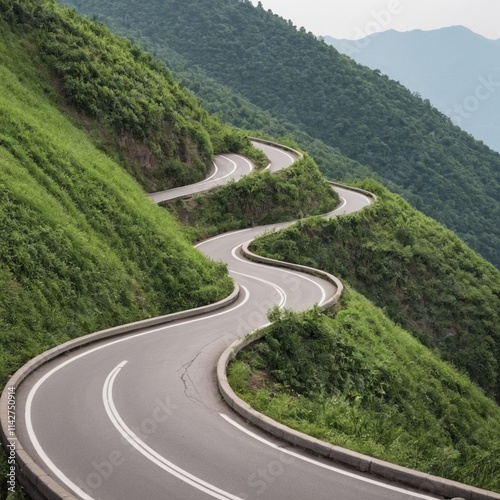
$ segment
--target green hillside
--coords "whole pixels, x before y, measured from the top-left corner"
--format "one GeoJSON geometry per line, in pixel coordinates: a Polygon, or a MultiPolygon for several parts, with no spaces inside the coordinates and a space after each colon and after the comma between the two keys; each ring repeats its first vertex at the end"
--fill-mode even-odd
{"type": "Polygon", "coordinates": [[[194,96],[175,81],[163,64],[157,62],[140,47],[110,34],[104,26],[91,22],[54,2],[33,0],[24,1],[2,0],[0,6],[1,16],[38,49],[41,59],[50,71],[50,77],[57,90],[59,102],[80,126],[89,132],[99,146],[128,169],[147,191],[154,191],[201,180],[205,175],[215,149],[229,150],[249,148],[248,140],[209,115],[194,96]]]}
{"type": "Polygon", "coordinates": [[[301,223],[284,232],[270,235],[254,243],[254,248],[275,258],[301,263],[329,271],[344,280],[384,310],[391,319],[409,331],[422,342],[470,376],[488,394],[500,402],[500,271],[472,251],[452,233],[433,220],[416,211],[402,199],[373,181],[363,183],[363,187],[377,194],[380,201],[359,213],[326,221],[317,219],[301,223]]]}
{"type": "MultiPolygon", "coordinates": [[[[372,169],[387,186],[405,196],[412,204],[459,234],[464,241],[496,265],[500,267],[500,208],[497,195],[500,184],[500,156],[453,125],[446,117],[400,85],[377,73],[360,66],[302,29],[298,30],[292,23],[246,1],[216,0],[208,3],[201,0],[150,2],[146,4],[133,0],[70,0],[71,4],[85,13],[112,20],[112,24],[134,37],[155,47],[162,46],[181,55],[188,65],[200,68],[212,79],[222,84],[271,115],[292,124],[307,134],[372,169]]],[[[249,108],[233,106],[238,115],[232,119],[245,121],[249,108]]],[[[226,101],[218,103],[223,111],[228,106],[226,101]]],[[[267,127],[264,119],[259,128],[267,127]]],[[[218,98],[213,96],[214,108],[218,98]]]]}
{"type": "MultiPolygon", "coordinates": [[[[49,0],[0,0],[0,380],[3,384],[20,365],[43,350],[80,335],[119,324],[202,305],[224,297],[234,288],[223,265],[211,262],[193,249],[188,239],[233,228],[328,210],[336,200],[308,155],[291,169],[274,176],[262,171],[200,198],[176,204],[176,213],[194,228],[184,228],[170,212],[151,203],[143,192],[189,182],[203,176],[214,152],[225,150],[252,152],[243,133],[232,129],[207,113],[196,98],[177,83],[166,69],[136,45],[112,36],[104,26],[95,24],[49,0]]],[[[376,183],[368,182],[365,187],[377,193],[380,202],[361,213],[332,221],[303,222],[281,235],[271,235],[257,244],[260,251],[332,270],[384,309],[384,314],[352,289],[344,295],[340,310],[326,317],[313,311],[302,317],[274,312],[277,337],[257,347],[250,382],[254,387],[277,382],[269,391],[251,395],[259,409],[275,401],[280,414],[306,423],[306,430],[349,447],[360,447],[359,430],[371,430],[362,450],[391,459],[489,488],[499,489],[499,408],[466,379],[432,353],[436,353],[464,371],[491,396],[499,399],[500,388],[500,273],[443,228],[376,183]],[[385,314],[432,349],[426,348],[393,324],[385,314]],[[299,407],[286,400],[288,388],[298,395],[299,407]],[[326,422],[328,431],[313,419],[313,414],[326,422]],[[320,349],[309,349],[317,339],[320,349]]],[[[323,161],[345,176],[363,176],[368,167],[345,157],[310,134],[300,132],[298,139],[316,147],[323,161]]],[[[269,126],[286,135],[298,129],[292,120],[283,124],[269,111],[260,110],[248,100],[237,98],[226,110],[247,106],[249,124],[270,119],[269,126]]],[[[249,359],[235,365],[232,378],[248,394],[249,359]]],[[[254,11],[265,20],[267,15],[243,2],[224,1],[221,7],[254,11]]],[[[229,98],[228,90],[211,79],[208,92],[229,98]]],[[[203,85],[202,70],[196,69],[196,84],[203,85]]],[[[463,208],[472,197],[456,198],[463,208]]],[[[5,478],[5,461],[0,460],[0,471],[5,478]]]]}
{"type": "Polygon", "coordinates": [[[500,491],[500,408],[467,379],[388,319],[386,315],[361,295],[348,288],[343,295],[339,310],[324,315],[315,310],[299,315],[288,312],[273,312],[271,318],[278,322],[268,329],[263,340],[242,351],[238,360],[230,368],[230,382],[234,389],[252,406],[287,425],[334,444],[398,464],[487,489],[500,491]]]}
{"type": "Polygon", "coordinates": [[[12,32],[3,19],[0,23],[0,191],[0,307],[1,353],[0,380],[4,382],[9,373],[40,351],[76,336],[111,326],[208,303],[227,295],[233,289],[224,267],[210,262],[191,248],[173,218],[149,201],[140,187],[116,164],[94,146],[86,135],[76,128],[54,105],[49,76],[28,39],[12,32]]]}
{"type": "Polygon", "coordinates": [[[226,123],[230,123],[242,129],[252,131],[250,135],[279,138],[280,142],[285,144],[291,140],[294,144],[300,143],[301,147],[313,155],[323,172],[327,172],[330,177],[335,179],[351,180],[363,178],[374,175],[373,170],[341,154],[338,150],[311,136],[292,123],[281,116],[277,117],[253,104],[250,100],[235,92],[223,84],[208,76],[206,72],[198,66],[191,65],[189,61],[169,46],[156,41],[147,36],[142,36],[128,22],[128,28],[121,27],[118,21],[108,18],[102,20],[118,35],[130,37],[167,65],[181,82],[199,97],[208,111],[221,117],[226,123]]]}

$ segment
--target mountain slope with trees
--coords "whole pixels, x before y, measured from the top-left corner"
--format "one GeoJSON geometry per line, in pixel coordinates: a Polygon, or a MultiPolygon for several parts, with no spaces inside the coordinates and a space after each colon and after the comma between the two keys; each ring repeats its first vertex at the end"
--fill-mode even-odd
{"type": "Polygon", "coordinates": [[[202,68],[209,77],[225,85],[275,117],[281,116],[311,136],[334,148],[361,164],[367,165],[392,189],[404,195],[412,204],[459,234],[463,240],[496,265],[500,266],[500,207],[497,194],[500,183],[500,156],[462,131],[441,113],[400,85],[377,73],[358,65],[306,31],[260,7],[254,7],[249,1],[215,0],[208,4],[200,0],[141,3],[137,0],[72,0],[71,4],[88,15],[94,15],[103,20],[110,18],[115,26],[130,31],[131,35],[171,49],[180,54],[190,65],[202,68]]]}
{"type": "Polygon", "coordinates": [[[399,32],[392,30],[372,35],[356,41],[340,40],[325,36],[324,40],[342,53],[352,57],[356,62],[381,71],[392,79],[399,82],[413,92],[417,92],[450,118],[453,122],[496,151],[500,153],[500,69],[496,63],[500,57],[500,41],[490,40],[479,35],[462,26],[454,26],[428,31],[416,30],[405,32],[399,32]]]}
{"type": "MultiPolygon", "coordinates": [[[[192,171],[203,170],[215,150],[236,151],[254,154],[245,135],[210,116],[197,99],[174,80],[166,68],[136,45],[112,35],[105,26],[95,24],[51,0],[0,0],[0,179],[0,326],[2,335],[0,377],[5,382],[9,373],[40,351],[71,338],[114,325],[214,302],[228,294],[233,287],[225,266],[211,262],[191,247],[184,230],[168,212],[152,204],[141,188],[161,183],[174,184],[192,177],[192,171]],[[142,151],[150,148],[159,166],[166,167],[146,178],[134,169],[134,159],[123,152],[123,143],[130,140],[142,151]],[[126,171],[136,174],[135,181],[126,171]]],[[[304,166],[277,177],[272,187],[281,198],[294,182],[307,181],[309,201],[301,197],[300,208],[314,213],[314,205],[331,208],[336,199],[313,164],[304,160],[304,166]]],[[[277,212],[274,221],[285,215],[277,212]]]]}

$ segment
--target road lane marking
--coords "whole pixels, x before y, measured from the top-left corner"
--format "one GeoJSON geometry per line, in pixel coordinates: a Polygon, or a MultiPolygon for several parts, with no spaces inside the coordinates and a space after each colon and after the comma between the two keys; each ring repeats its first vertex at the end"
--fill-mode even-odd
{"type": "MultiPolygon", "coordinates": [[[[233,166],[232,170],[228,173],[220,177],[213,179],[216,174],[218,173],[219,169],[215,161],[213,164],[215,168],[215,172],[209,177],[199,182],[193,184],[170,189],[165,191],[161,191],[147,194],[148,197],[157,203],[160,203],[164,201],[170,201],[170,198],[163,199],[156,201],[156,198],[163,197],[163,195],[169,193],[175,198],[176,193],[183,192],[187,189],[186,188],[192,189],[197,186],[202,186],[208,183],[215,183],[228,177],[233,174],[236,170],[238,166],[236,162],[225,156],[219,155],[221,159],[222,158],[230,162],[233,166]]],[[[196,190],[191,193],[196,195],[196,190]]],[[[190,193],[186,193],[187,196],[190,193]]]]}
{"type": "Polygon", "coordinates": [[[423,494],[417,493],[387,484],[365,477],[359,475],[318,461],[305,456],[278,445],[258,435],[247,429],[233,420],[227,415],[220,413],[219,415],[230,424],[244,433],[256,440],[272,448],[277,450],[281,453],[287,454],[294,457],[311,464],[351,478],[357,480],[378,486],[379,487],[407,495],[410,495],[410,497],[425,500],[436,500],[436,497],[431,497],[423,494]]]}
{"type": "Polygon", "coordinates": [[[230,172],[223,176],[215,180],[221,180],[231,175],[236,171],[237,167],[237,163],[232,160],[226,156],[220,155],[220,157],[228,161],[233,165],[233,169],[230,172]]]}
{"type": "MultiPolygon", "coordinates": [[[[33,386],[28,395],[25,411],[26,424],[28,435],[36,451],[40,457],[59,480],[75,493],[85,500],[92,500],[92,498],[74,483],[60,470],[56,466],[45,453],[37,438],[33,427],[32,416],[32,407],[33,401],[38,390],[45,381],[56,372],[75,361],[97,351],[114,345],[123,342],[131,340],[144,335],[147,335],[179,326],[199,321],[203,321],[207,319],[234,311],[245,304],[249,298],[249,291],[244,287],[242,287],[246,293],[245,299],[238,305],[225,311],[191,320],[177,322],[171,325],[158,327],[144,332],[120,338],[93,348],[73,357],[70,359],[56,366],[47,373],[33,386]]],[[[236,163],[226,157],[223,157],[231,162],[234,166],[231,172],[220,178],[223,179],[234,173],[237,167],[236,163]]],[[[289,157],[292,162],[295,161],[293,157],[278,148],[273,148],[289,157]]],[[[218,170],[215,164],[216,172],[203,182],[211,180],[218,170]]],[[[346,203],[344,198],[344,204],[336,210],[338,210],[344,207],[346,203]]],[[[238,498],[236,497],[228,496],[220,498],[238,498]]],[[[251,163],[245,159],[250,166],[252,169],[251,163]]],[[[308,279],[303,276],[296,274],[304,279],[308,279]]],[[[227,235],[220,235],[221,238],[227,236],[227,235]]],[[[204,243],[202,243],[196,246],[200,246],[204,243]]]]}
{"type": "MultiPolygon", "coordinates": [[[[84,500],[94,500],[90,496],[74,483],[55,465],[44,451],[39,442],[34,432],[31,417],[31,406],[34,395],[43,382],[55,371],[51,370],[35,384],[28,396],[26,404],[25,416],[28,435],[37,453],[44,462],[52,471],[61,482],[84,500]]],[[[70,359],[61,366],[69,365],[70,359]]]]}
{"type": "Polygon", "coordinates": [[[254,228],[246,228],[248,229],[237,230],[222,234],[211,238],[200,242],[194,246],[194,248],[198,248],[206,244],[216,240],[231,236],[232,235],[239,233],[248,232],[252,230],[254,228]]]}
{"type": "Polygon", "coordinates": [[[122,368],[127,364],[126,360],[119,364],[109,373],[103,386],[102,397],[105,409],[108,416],[115,427],[125,440],[145,457],[150,461],[168,473],[195,488],[214,498],[222,500],[242,500],[241,498],[233,495],[203,480],[172,463],[149,446],[143,441],[128,427],[119,414],[113,399],[113,386],[115,380],[122,368]]]}
{"type": "Polygon", "coordinates": [[[75,361],[102,349],[143,336],[147,335],[171,328],[205,320],[214,317],[229,313],[241,307],[248,302],[250,295],[249,291],[245,287],[241,287],[245,293],[245,297],[242,302],[231,308],[223,311],[198,318],[191,319],[174,323],[170,325],[162,326],[136,334],[123,337],[93,348],[75,356],[61,363],[53,368],[42,377],[37,382],[31,389],[27,398],[25,410],[25,417],[27,432],[30,440],[37,453],[42,460],[58,479],[67,487],[82,498],[84,500],[94,500],[65,475],[54,463],[44,451],[37,437],[33,426],[32,417],[32,406],[34,398],[38,390],[45,381],[55,373],[75,361]]]}
{"type": "Polygon", "coordinates": [[[217,174],[219,169],[215,161],[214,160],[213,165],[215,169],[214,173],[203,181],[204,182],[206,182],[210,180],[217,174]]]}
{"type": "Polygon", "coordinates": [[[241,160],[247,163],[247,164],[249,168],[249,173],[253,171],[254,169],[254,167],[251,161],[244,157],[236,154],[235,156],[239,158],[241,160]]]}
{"type": "MultiPolygon", "coordinates": [[[[236,252],[243,245],[239,244],[232,249],[231,254],[235,259],[248,265],[259,266],[268,266],[273,267],[277,269],[281,272],[298,277],[313,284],[320,289],[321,293],[321,298],[318,303],[319,305],[323,304],[326,300],[326,291],[324,287],[319,283],[313,280],[304,274],[295,272],[282,267],[276,266],[271,263],[259,263],[253,262],[249,260],[238,256],[236,252]]],[[[241,274],[240,272],[235,274],[241,274]]]]}
{"type": "Polygon", "coordinates": [[[280,296],[281,300],[278,306],[281,310],[285,305],[287,299],[287,295],[285,291],[278,285],[268,280],[251,275],[248,275],[243,273],[229,270],[230,273],[235,274],[259,281],[265,284],[270,286],[276,290],[280,296]]]}
{"type": "Polygon", "coordinates": [[[269,145],[266,144],[266,146],[270,149],[274,150],[279,153],[281,153],[290,159],[291,163],[293,163],[298,160],[284,150],[280,148],[279,148],[269,145]]]}
{"type": "Polygon", "coordinates": [[[341,197],[340,196],[340,201],[341,199],[343,203],[338,207],[336,208],[331,212],[327,215],[332,215],[336,213],[336,212],[341,210],[347,205],[347,201],[345,198],[341,197]]]}

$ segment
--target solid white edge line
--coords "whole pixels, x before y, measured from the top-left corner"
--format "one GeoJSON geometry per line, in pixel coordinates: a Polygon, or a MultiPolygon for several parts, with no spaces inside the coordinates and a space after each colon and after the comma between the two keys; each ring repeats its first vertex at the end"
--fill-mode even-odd
{"type": "Polygon", "coordinates": [[[341,197],[340,196],[340,200],[344,201],[343,202],[340,206],[334,209],[330,214],[334,214],[338,211],[342,210],[347,204],[347,200],[345,198],[341,197]]]}
{"type": "MultiPolygon", "coordinates": [[[[285,268],[278,268],[283,272],[288,274],[293,275],[310,282],[315,285],[320,289],[321,293],[321,298],[318,303],[319,305],[323,304],[326,300],[326,291],[321,284],[316,282],[304,274],[292,271],[285,268]]],[[[235,259],[248,265],[257,266],[264,266],[268,265],[271,267],[277,267],[270,264],[263,264],[250,261],[251,260],[244,259],[236,255],[236,250],[242,246],[241,244],[236,246],[232,249],[231,254],[235,259]]]]}
{"type": "Polygon", "coordinates": [[[228,161],[233,164],[233,168],[230,172],[223,176],[215,180],[221,180],[231,175],[236,171],[237,167],[237,163],[225,156],[220,155],[220,157],[228,161]]]}
{"type": "Polygon", "coordinates": [[[267,144],[265,144],[265,146],[276,151],[277,152],[281,153],[289,158],[292,163],[293,163],[297,160],[295,158],[285,151],[283,149],[275,147],[271,145],[267,144]]]}
{"type": "MultiPolygon", "coordinates": [[[[33,426],[31,414],[32,403],[37,392],[40,387],[48,378],[61,369],[75,361],[97,351],[119,343],[128,341],[136,338],[172,328],[178,326],[206,320],[206,316],[201,317],[173,323],[173,324],[161,326],[147,331],[123,337],[93,348],[75,356],[54,367],[41,378],[37,382],[31,389],[27,398],[25,410],[25,417],[28,436],[32,443],[35,450],[41,459],[61,482],[84,500],[94,500],[90,496],[68,478],[53,462],[44,451],[37,437],[33,426]]],[[[250,295],[247,287],[241,287],[245,293],[245,297],[243,301],[235,306],[226,310],[217,313],[211,314],[207,317],[214,317],[229,313],[243,306],[249,299],[250,295]]]]}
{"type": "Polygon", "coordinates": [[[324,287],[323,286],[307,276],[307,275],[284,269],[286,270],[288,274],[292,275],[309,282],[317,286],[321,291],[321,298],[317,305],[321,305],[320,306],[326,301],[326,291],[324,287]]]}
{"type": "Polygon", "coordinates": [[[252,172],[254,169],[254,167],[251,161],[247,158],[238,154],[234,155],[241,160],[242,160],[247,163],[247,164],[249,168],[249,172],[252,172]]]}
{"type": "MultiPolygon", "coordinates": [[[[37,382],[30,392],[27,399],[25,413],[27,431],[31,441],[37,453],[44,462],[62,483],[72,491],[84,500],[93,500],[93,497],[90,496],[68,478],[50,459],[41,446],[34,432],[31,417],[31,407],[34,395],[36,391],[47,378],[51,375],[53,371],[49,372],[37,382]]],[[[69,364],[69,360],[62,365],[69,364]]]]}
{"type": "MultiPolygon", "coordinates": [[[[113,341],[87,351],[68,360],[57,366],[44,375],[33,387],[28,394],[25,411],[26,424],[28,434],[36,451],[40,457],[45,463],[60,480],[73,491],[85,500],[94,500],[91,497],[75,484],[59,469],[55,465],[46,454],[40,444],[34,430],[31,415],[31,409],[34,397],[40,386],[53,374],[74,361],[92,353],[118,343],[130,340],[137,337],[150,334],[162,330],[168,329],[172,327],[199,321],[207,318],[199,318],[178,323],[171,325],[161,327],[113,341]]],[[[286,300],[286,295],[282,289],[276,285],[265,280],[247,275],[247,276],[267,283],[274,287],[282,297],[282,302],[280,306],[284,304],[284,300],[286,300]]],[[[248,291],[245,287],[246,295],[245,300],[237,306],[221,313],[208,316],[210,317],[217,316],[229,312],[238,308],[248,301],[249,297],[248,291]]],[[[237,165],[233,160],[221,155],[221,157],[231,162],[234,166],[230,172],[219,179],[223,179],[235,172],[237,165]]],[[[296,160],[290,155],[281,149],[270,146],[269,147],[286,156],[293,162],[296,160]]],[[[114,374],[113,380],[126,362],[126,361],[116,367],[114,371],[108,376],[108,378],[114,374]]],[[[210,181],[218,172],[218,167],[214,161],[215,172],[208,178],[201,183],[210,181]]],[[[252,164],[246,158],[238,156],[247,162],[250,166],[250,170],[253,169],[252,164]]],[[[345,202],[333,212],[343,208],[347,203],[345,199],[341,198],[345,202]]],[[[228,497],[220,497],[240,500],[232,495],[228,497]]],[[[321,289],[324,297],[325,291],[318,284],[313,281],[321,289]]],[[[307,279],[309,279],[296,273],[289,273],[307,279]]],[[[273,444],[263,440],[267,445],[274,446],[273,444]]],[[[430,497],[421,496],[417,498],[429,499],[430,497]]],[[[237,423],[230,421],[233,425],[240,427],[237,423]]],[[[225,415],[221,414],[226,420],[230,420],[225,415]]],[[[296,455],[305,461],[307,458],[296,455]]],[[[205,242],[200,242],[196,247],[200,246],[205,242]]],[[[369,201],[370,201],[366,196],[360,195],[369,201]]],[[[240,428],[245,432],[250,433],[244,429],[240,428]]],[[[227,236],[227,234],[219,236],[222,237],[227,236]]],[[[162,460],[168,461],[160,456],[162,460]]],[[[354,475],[355,478],[359,478],[359,476],[354,475]]],[[[405,492],[407,490],[397,490],[405,492]]],[[[288,452],[290,455],[294,452],[288,452]]],[[[254,437],[261,439],[257,436],[254,437]]],[[[318,465],[324,465],[318,463],[318,465]]],[[[374,482],[370,480],[368,482],[374,482]]],[[[143,444],[148,448],[147,445],[143,444]]],[[[310,462],[317,463],[312,461],[310,462]]]]}
{"type": "MultiPolygon", "coordinates": [[[[181,186],[164,191],[161,191],[147,194],[148,197],[154,201],[157,196],[170,192],[175,193],[183,190],[188,187],[199,186],[210,183],[217,182],[231,175],[235,172],[237,168],[237,164],[232,160],[224,156],[220,155],[220,157],[232,163],[233,167],[231,171],[223,176],[213,179],[216,174],[218,173],[219,169],[215,161],[214,160],[213,164],[215,168],[215,172],[209,177],[199,182],[189,185],[185,186],[181,186]]],[[[164,201],[170,201],[168,198],[167,199],[158,201],[157,203],[164,201]]],[[[196,195],[196,192],[191,193],[196,195]]]]}
{"type": "Polygon", "coordinates": [[[383,483],[330,465],[318,461],[295,452],[271,442],[247,429],[233,420],[228,416],[222,413],[218,414],[231,425],[258,441],[281,452],[289,455],[311,464],[348,477],[399,493],[408,494],[410,497],[425,500],[436,500],[436,497],[432,497],[394,486],[383,483]]]}
{"type": "Polygon", "coordinates": [[[280,296],[281,300],[278,307],[281,309],[283,308],[285,304],[287,299],[287,295],[285,291],[278,285],[268,280],[239,272],[235,271],[228,271],[231,273],[235,274],[259,281],[270,286],[276,290],[280,296]]]}
{"type": "Polygon", "coordinates": [[[236,230],[216,236],[200,242],[195,245],[194,248],[198,248],[210,242],[227,237],[228,237],[237,233],[241,232],[241,233],[250,231],[255,228],[248,228],[246,229],[236,230]]]}
{"type": "Polygon", "coordinates": [[[119,414],[113,399],[113,388],[114,382],[121,369],[126,365],[127,361],[125,360],[115,367],[108,375],[103,386],[102,397],[106,412],[110,420],[118,431],[128,443],[132,446],[150,461],[168,473],[195,488],[214,498],[221,500],[242,500],[241,498],[233,495],[195,476],[166,459],[145,443],[127,426],[119,414]]]}
{"type": "Polygon", "coordinates": [[[218,167],[215,161],[211,162],[213,163],[215,169],[214,173],[203,181],[201,182],[207,182],[211,180],[218,172],[218,167]]]}

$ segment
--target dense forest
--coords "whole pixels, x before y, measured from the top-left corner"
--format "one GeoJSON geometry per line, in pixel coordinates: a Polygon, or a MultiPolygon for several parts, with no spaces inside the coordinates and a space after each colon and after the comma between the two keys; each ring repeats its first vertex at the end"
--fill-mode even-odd
{"type": "MultiPolygon", "coordinates": [[[[500,182],[500,156],[456,127],[430,104],[384,76],[356,64],[311,34],[261,7],[254,7],[249,1],[217,0],[211,2],[170,0],[144,3],[137,0],[71,0],[70,4],[85,13],[112,24],[135,39],[176,52],[191,66],[203,70],[208,76],[272,115],[303,130],[308,136],[324,143],[361,164],[369,166],[387,186],[403,195],[415,207],[441,222],[461,236],[464,241],[496,265],[500,266],[500,208],[497,195],[500,182]]],[[[232,106],[234,123],[244,122],[248,109],[232,106]]],[[[214,93],[211,105],[227,111],[228,101],[218,103],[214,93]]],[[[266,129],[264,119],[259,128],[266,129]]],[[[332,175],[322,166],[326,175],[332,175]]]]}
{"type": "MultiPolygon", "coordinates": [[[[2,383],[25,361],[46,349],[80,335],[111,326],[213,302],[227,295],[234,288],[224,265],[210,261],[192,248],[190,240],[229,229],[326,211],[337,201],[309,156],[277,176],[261,171],[209,194],[168,207],[192,228],[185,229],[168,211],[151,203],[143,192],[202,178],[215,151],[243,151],[261,162],[245,135],[212,116],[164,67],[138,45],[113,36],[104,25],[91,22],[51,0],[0,0],[0,345],[0,379],[2,383]]],[[[268,348],[261,344],[252,358],[234,366],[233,378],[243,391],[277,382],[267,393],[257,393],[254,402],[260,409],[265,398],[307,425],[307,431],[356,449],[356,431],[363,428],[364,451],[378,455],[385,449],[389,459],[493,489],[499,489],[498,406],[439,356],[468,374],[490,397],[499,399],[500,319],[500,272],[465,246],[456,236],[371,180],[363,186],[377,193],[378,203],[361,213],[332,221],[303,221],[282,235],[270,235],[256,244],[260,251],[332,270],[384,309],[377,309],[349,286],[338,309],[327,316],[314,310],[302,316],[287,312],[270,314],[278,322],[268,348]],[[323,431],[314,415],[339,431],[334,438],[323,431]],[[399,323],[420,340],[421,344],[393,323],[399,323]],[[298,406],[286,401],[290,387],[298,406]]],[[[317,138],[311,129],[296,136],[316,148],[322,162],[342,175],[357,177],[370,172],[362,157],[352,161],[317,138]]],[[[234,24],[243,23],[238,10],[283,27],[282,37],[302,37],[306,45],[321,43],[280,19],[245,2],[221,1],[220,20],[234,10],[234,24]]],[[[298,125],[309,128],[291,114],[288,122],[279,122],[273,111],[256,108],[252,97],[237,96],[225,110],[245,108],[253,128],[266,119],[280,133],[294,135],[298,125]]],[[[462,133],[457,133],[455,145],[477,170],[474,189],[482,190],[481,158],[497,169],[487,150],[470,140],[479,155],[473,158],[462,133]]],[[[463,211],[475,201],[475,191],[464,184],[463,198],[454,200],[463,211]]],[[[207,86],[216,98],[235,96],[213,78],[207,86]]],[[[204,9],[207,25],[213,21],[211,13],[192,2],[193,16],[204,9]]],[[[376,88],[380,77],[371,75],[366,84],[376,88]]],[[[203,71],[198,67],[195,82],[201,87],[203,71]]],[[[6,477],[6,461],[1,456],[0,473],[6,477]]],[[[181,10],[191,3],[174,3],[181,10]]],[[[408,106],[421,101],[408,97],[408,106]]],[[[340,58],[348,69],[352,63],[340,58]]]]}
{"type": "Polygon", "coordinates": [[[348,283],[384,310],[391,319],[409,331],[425,345],[438,351],[441,356],[469,375],[489,395],[500,402],[500,272],[461,242],[458,237],[435,221],[418,212],[397,195],[391,193],[374,181],[366,181],[362,186],[377,194],[378,202],[359,213],[329,220],[316,219],[302,222],[283,232],[269,235],[253,243],[255,250],[277,259],[301,263],[329,271],[348,283]]]}

